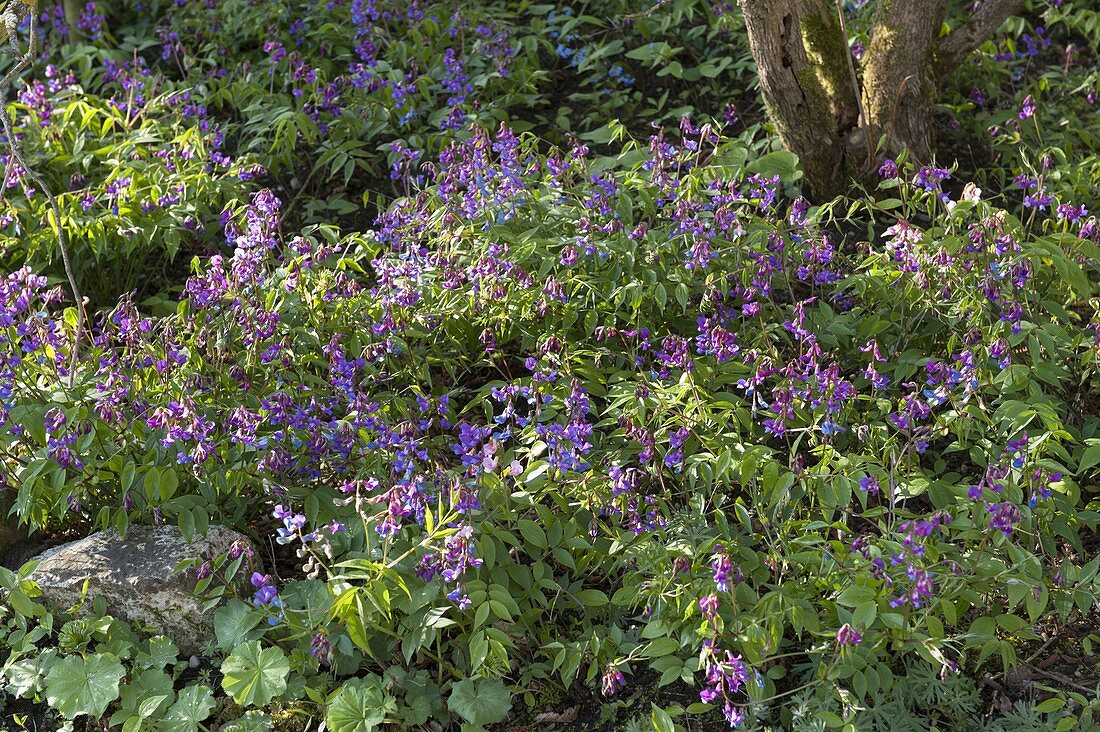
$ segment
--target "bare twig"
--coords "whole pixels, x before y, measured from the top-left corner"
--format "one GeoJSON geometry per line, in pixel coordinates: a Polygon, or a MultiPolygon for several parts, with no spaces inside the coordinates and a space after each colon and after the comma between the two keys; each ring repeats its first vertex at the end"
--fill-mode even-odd
{"type": "MultiPolygon", "coordinates": [[[[849,72],[858,111],[858,124],[861,128],[866,125],[866,118],[861,100],[862,92],[858,79],[853,56],[850,50],[847,57],[849,72]]],[[[848,33],[846,27],[844,12],[841,0],[836,0],[836,5],[841,31],[845,40],[846,45],[848,42],[848,33]]]]}
{"type": "Polygon", "coordinates": [[[1042,645],[1023,662],[1023,665],[1029,665],[1051,645],[1057,637],[1057,635],[1052,634],[1042,645]]]}
{"type": "MultiPolygon", "coordinates": [[[[862,90],[858,78],[855,66],[855,59],[849,47],[847,57],[849,73],[858,112],[857,128],[867,128],[867,120],[862,101],[862,90]]],[[[836,5],[841,31],[847,47],[848,41],[848,35],[842,0],[836,0],[836,5]]],[[[874,152],[869,134],[864,134],[867,150],[867,162],[865,166],[873,164],[874,152]]]]}
{"type": "Polygon", "coordinates": [[[1088,694],[1097,694],[1097,687],[1091,688],[1078,683],[1074,680],[1060,673],[1032,666],[1031,669],[1048,678],[1067,686],[1088,694]]]}

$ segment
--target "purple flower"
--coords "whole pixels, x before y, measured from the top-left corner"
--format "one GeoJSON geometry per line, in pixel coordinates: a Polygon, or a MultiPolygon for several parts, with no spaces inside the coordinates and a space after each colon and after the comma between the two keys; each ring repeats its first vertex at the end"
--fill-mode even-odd
{"type": "Polygon", "coordinates": [[[277,606],[280,604],[277,596],[278,592],[270,575],[264,575],[258,572],[254,572],[251,577],[251,584],[258,589],[254,594],[253,603],[258,606],[263,606],[271,604],[277,606]]]}
{"type": "Polygon", "coordinates": [[[54,407],[47,411],[44,417],[44,426],[46,431],[50,433],[56,433],[66,424],[67,418],[64,410],[59,407],[54,407]]]}
{"type": "Polygon", "coordinates": [[[105,16],[97,10],[96,2],[88,2],[81,11],[78,21],[77,27],[93,40],[99,40],[103,33],[105,22],[105,16]]]}
{"type": "Polygon", "coordinates": [[[703,615],[706,620],[712,620],[717,616],[719,608],[719,599],[717,595],[713,593],[699,599],[698,603],[703,615]]]}
{"type": "Polygon", "coordinates": [[[272,602],[277,597],[277,589],[271,585],[262,587],[256,591],[253,602],[257,605],[266,605],[272,602]]]}
{"type": "Polygon", "coordinates": [[[722,547],[718,547],[719,552],[715,554],[711,564],[714,573],[713,577],[716,587],[719,591],[729,591],[731,580],[735,583],[742,581],[742,574],[738,567],[734,573],[734,567],[728,555],[722,547]]]}
{"type": "Polygon", "coordinates": [[[612,696],[626,686],[626,678],[615,664],[608,664],[602,678],[601,686],[603,695],[608,697],[612,696]]]}
{"type": "Polygon", "coordinates": [[[859,645],[862,641],[862,637],[850,624],[846,623],[837,631],[836,637],[838,646],[842,647],[859,645]]]}
{"type": "Polygon", "coordinates": [[[791,209],[788,219],[788,223],[792,226],[797,227],[802,227],[806,222],[806,215],[810,207],[809,202],[803,197],[799,196],[793,203],[791,209]]]}
{"type": "Polygon", "coordinates": [[[1015,527],[1020,521],[1022,517],[1020,510],[1015,504],[1008,502],[1000,502],[993,504],[987,504],[986,507],[990,514],[989,525],[991,529],[1000,530],[1006,537],[1011,535],[1015,527]]]}
{"type": "Polygon", "coordinates": [[[877,477],[871,476],[866,476],[859,479],[859,486],[861,490],[869,495],[878,495],[880,491],[880,486],[877,477]]]}
{"type": "Polygon", "coordinates": [[[1040,210],[1045,210],[1052,203],[1054,199],[1053,195],[1047,193],[1043,190],[1037,190],[1034,195],[1026,195],[1024,199],[1024,206],[1028,208],[1034,208],[1040,210]]]}
{"type": "Polygon", "coordinates": [[[722,714],[732,729],[738,726],[745,720],[744,712],[740,708],[733,705],[728,699],[724,704],[722,714]]]}
{"type": "Polygon", "coordinates": [[[939,184],[950,177],[950,170],[943,168],[935,168],[931,166],[924,166],[918,170],[913,180],[913,184],[929,192],[935,191],[939,189],[939,184]]]}
{"type": "Polygon", "coordinates": [[[741,690],[748,678],[749,671],[740,656],[735,656],[731,651],[725,651],[724,658],[720,657],[713,646],[713,641],[704,641],[703,657],[706,676],[703,688],[700,692],[700,700],[705,704],[723,702],[723,714],[732,728],[744,721],[743,711],[733,704],[729,697],[741,690]]]}
{"type": "Polygon", "coordinates": [[[890,601],[890,606],[896,608],[909,604],[916,608],[920,608],[934,596],[934,586],[931,574],[927,571],[910,563],[907,568],[907,576],[913,583],[910,591],[890,601]]]}
{"type": "Polygon", "coordinates": [[[1018,115],[1020,120],[1026,120],[1033,117],[1037,110],[1037,106],[1031,95],[1025,96],[1025,98],[1018,115]]]}
{"type": "Polygon", "coordinates": [[[1083,205],[1076,206],[1068,204],[1062,204],[1057,207],[1057,214],[1060,219],[1064,219],[1071,223],[1075,223],[1081,219],[1088,215],[1088,209],[1083,205]]]}
{"type": "Polygon", "coordinates": [[[316,633],[311,641],[311,646],[310,655],[324,665],[331,664],[333,659],[333,651],[331,645],[326,636],[322,633],[316,633]]]}

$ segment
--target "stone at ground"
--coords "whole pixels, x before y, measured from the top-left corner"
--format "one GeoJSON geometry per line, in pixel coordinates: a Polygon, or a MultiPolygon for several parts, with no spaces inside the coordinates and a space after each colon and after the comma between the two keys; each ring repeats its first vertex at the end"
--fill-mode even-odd
{"type": "MultiPolygon", "coordinates": [[[[172,638],[183,656],[200,653],[205,642],[213,636],[213,612],[201,613],[201,601],[193,595],[196,579],[193,571],[172,572],[180,561],[191,558],[210,559],[229,550],[234,543],[251,550],[253,545],[244,535],[221,526],[211,526],[205,537],[196,535],[193,542],[187,542],[176,526],[131,526],[123,540],[115,530],[104,531],[48,550],[34,558],[40,562],[30,577],[41,587],[44,599],[63,609],[73,606],[79,601],[85,578],[89,581],[86,608],[95,596],[104,596],[110,614],[172,638]]],[[[242,567],[237,577],[242,597],[248,594],[248,580],[253,568],[242,567]]]]}

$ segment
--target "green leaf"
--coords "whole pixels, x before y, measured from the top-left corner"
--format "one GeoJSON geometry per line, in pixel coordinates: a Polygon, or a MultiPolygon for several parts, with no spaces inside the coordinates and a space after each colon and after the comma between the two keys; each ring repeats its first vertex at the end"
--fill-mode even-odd
{"type": "Polygon", "coordinates": [[[686,311],[689,298],[688,286],[684,282],[679,282],[674,290],[674,296],[677,302],[680,306],[682,310],[686,311]]]}
{"type": "Polygon", "coordinates": [[[653,658],[657,658],[674,654],[680,649],[680,642],[674,638],[669,638],[659,638],[652,641],[645,647],[645,655],[653,658]]]}
{"type": "Polygon", "coordinates": [[[259,641],[254,640],[245,643],[234,650],[232,654],[223,662],[221,670],[223,674],[222,687],[240,706],[264,706],[285,691],[290,668],[289,663],[283,651],[276,647],[261,649],[259,641]]]}
{"type": "Polygon", "coordinates": [[[576,593],[576,597],[584,606],[592,608],[605,606],[609,603],[609,599],[605,593],[599,590],[593,589],[580,590],[576,593]]]}
{"type": "MultiPolygon", "coordinates": [[[[488,653],[489,647],[489,642],[484,632],[478,632],[474,633],[470,638],[469,643],[470,667],[475,671],[481,667],[488,653]]],[[[486,604],[481,607],[487,607],[486,604]]]]}
{"type": "Polygon", "coordinates": [[[197,732],[200,723],[209,717],[217,706],[211,689],[205,685],[187,686],[181,690],[175,703],[169,708],[160,724],[162,732],[197,732]]]}
{"type": "Polygon", "coordinates": [[[160,484],[159,488],[161,501],[168,501],[172,499],[178,489],[179,481],[178,477],[174,469],[170,468],[164,468],[162,472],[160,484]]]}
{"type": "Polygon", "coordinates": [[[1019,581],[1011,581],[1006,584],[1005,588],[1009,603],[1008,607],[1011,609],[1016,607],[1027,597],[1031,590],[1031,586],[1019,581]]]}
{"type": "Polygon", "coordinates": [[[174,702],[173,680],[169,675],[158,669],[148,669],[132,681],[121,688],[121,698],[118,710],[110,717],[111,725],[121,725],[136,717],[138,721],[150,718],[167,709],[174,702]]]}
{"type": "Polygon", "coordinates": [[[1087,448],[1081,458],[1078,468],[1078,473],[1092,467],[1100,462],[1100,445],[1094,445],[1087,448]]]}
{"type": "Polygon", "coordinates": [[[87,657],[71,656],[63,659],[52,667],[46,677],[46,695],[48,703],[66,718],[71,720],[82,714],[97,718],[102,716],[111,702],[118,698],[120,682],[126,671],[115,656],[108,654],[92,654],[87,657]]]}
{"type": "Polygon", "coordinates": [[[404,728],[410,728],[425,724],[437,711],[441,711],[442,702],[438,685],[432,680],[426,672],[421,671],[414,673],[402,681],[401,685],[405,693],[403,703],[399,709],[399,716],[404,728]]]}
{"type": "Polygon", "coordinates": [[[194,515],[189,509],[183,509],[179,511],[178,520],[178,525],[185,541],[189,542],[193,541],[195,532],[195,520],[194,515]]]}
{"type": "Polygon", "coordinates": [[[535,522],[528,519],[522,519],[517,522],[517,526],[525,541],[529,545],[539,549],[546,549],[548,546],[545,531],[535,522]]]}
{"type": "Polygon", "coordinates": [[[651,702],[651,720],[654,732],[675,732],[675,725],[671,716],[662,708],[651,702]]]}
{"type": "Polygon", "coordinates": [[[124,467],[120,477],[121,488],[126,492],[133,485],[136,471],[136,464],[132,461],[128,461],[124,467]]]}
{"type": "Polygon", "coordinates": [[[872,600],[860,604],[853,613],[852,619],[852,623],[856,628],[861,629],[869,628],[874,621],[877,615],[877,603],[872,600]]]}
{"type": "Polygon", "coordinates": [[[225,650],[230,651],[245,641],[254,640],[262,635],[263,629],[256,632],[252,632],[263,620],[262,616],[250,606],[239,600],[234,599],[216,611],[214,618],[214,628],[219,647],[225,650]]]}
{"type": "Polygon", "coordinates": [[[170,705],[174,697],[174,693],[169,694],[160,694],[146,697],[139,702],[137,709],[136,716],[141,719],[148,719],[156,716],[161,709],[170,705]]]}
{"type": "Polygon", "coordinates": [[[10,664],[3,672],[7,680],[7,689],[9,693],[17,697],[23,697],[41,692],[44,687],[45,678],[50,666],[56,662],[57,656],[56,650],[50,649],[32,659],[26,659],[10,664]]]}
{"type": "Polygon", "coordinates": [[[28,598],[26,594],[20,589],[15,589],[8,594],[8,601],[18,615],[28,618],[37,616],[42,612],[42,607],[28,598]]]}
{"type": "Polygon", "coordinates": [[[838,729],[844,726],[844,719],[835,713],[827,710],[817,710],[814,715],[832,729],[838,729]]]}
{"type": "Polygon", "coordinates": [[[454,684],[448,702],[448,708],[474,725],[485,725],[499,722],[504,719],[511,707],[511,694],[500,679],[465,679],[454,684]]]}
{"type": "Polygon", "coordinates": [[[377,683],[366,679],[353,679],[345,684],[332,699],[328,706],[325,719],[328,729],[334,732],[371,732],[384,722],[387,715],[396,712],[396,700],[382,690],[377,683]]]}
{"type": "Polygon", "coordinates": [[[770,176],[779,175],[783,181],[787,182],[795,180],[801,176],[796,175],[799,160],[795,154],[784,150],[771,152],[752,161],[745,168],[750,172],[770,176]]]}
{"type": "Polygon", "coordinates": [[[1074,293],[1081,299],[1086,299],[1090,297],[1092,288],[1088,277],[1078,264],[1067,257],[1060,250],[1057,255],[1050,258],[1061,279],[1068,284],[1074,293]]]}
{"type": "Polygon", "coordinates": [[[227,725],[221,728],[221,732],[270,732],[273,728],[272,720],[270,716],[257,710],[251,710],[227,725]]]}
{"type": "Polygon", "coordinates": [[[899,630],[903,628],[905,624],[904,616],[901,613],[885,612],[880,614],[879,618],[886,627],[899,630]]]}
{"type": "Polygon", "coordinates": [[[164,636],[156,636],[149,638],[143,645],[148,645],[148,650],[139,650],[135,660],[137,665],[145,668],[162,669],[176,661],[178,656],[178,649],[172,640],[164,636]]]}
{"type": "Polygon", "coordinates": [[[1034,711],[1038,713],[1049,713],[1057,711],[1061,709],[1065,706],[1066,702],[1063,698],[1054,697],[1046,700],[1035,706],[1034,711]]]}
{"type": "Polygon", "coordinates": [[[860,586],[850,586],[840,593],[836,600],[838,604],[848,607],[856,607],[868,602],[873,602],[877,597],[877,593],[871,588],[860,586]]]}

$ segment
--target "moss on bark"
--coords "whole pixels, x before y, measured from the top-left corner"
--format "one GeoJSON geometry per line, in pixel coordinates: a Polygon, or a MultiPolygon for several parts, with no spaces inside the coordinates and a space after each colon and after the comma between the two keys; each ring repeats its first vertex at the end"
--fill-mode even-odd
{"type": "Polygon", "coordinates": [[[807,57],[817,78],[820,95],[826,104],[823,111],[831,115],[838,130],[843,131],[855,125],[858,119],[858,111],[848,63],[849,48],[838,19],[829,13],[811,13],[803,17],[800,30],[807,57]]]}

